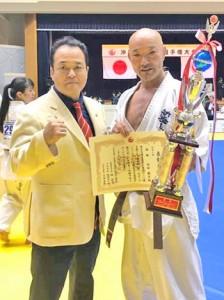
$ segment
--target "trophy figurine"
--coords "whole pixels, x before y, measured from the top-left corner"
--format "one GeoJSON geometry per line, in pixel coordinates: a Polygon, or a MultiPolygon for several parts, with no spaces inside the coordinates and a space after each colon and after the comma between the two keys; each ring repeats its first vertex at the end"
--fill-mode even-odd
{"type": "Polygon", "coordinates": [[[183,199],[182,189],[189,171],[192,159],[196,148],[200,145],[195,141],[194,128],[195,120],[200,117],[200,113],[195,110],[202,101],[206,93],[206,82],[202,73],[210,68],[214,62],[214,58],[213,49],[209,42],[212,36],[219,24],[217,16],[212,16],[206,25],[206,30],[209,39],[193,51],[186,65],[182,81],[178,105],[174,110],[174,114],[175,118],[168,131],[166,131],[167,141],[159,163],[157,176],[153,180],[149,192],[145,193],[146,206],[147,210],[158,212],[178,217],[182,217],[181,208],[181,203],[183,199]],[[189,71],[191,65],[194,74],[189,77],[189,71]]]}

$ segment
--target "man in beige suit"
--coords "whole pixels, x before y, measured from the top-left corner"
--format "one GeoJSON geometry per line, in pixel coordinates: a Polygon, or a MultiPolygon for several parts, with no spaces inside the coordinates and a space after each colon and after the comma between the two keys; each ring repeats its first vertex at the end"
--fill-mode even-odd
{"type": "Polygon", "coordinates": [[[68,271],[69,271],[69,300],[93,300],[93,280],[92,273],[98,253],[100,242],[100,233],[99,228],[104,218],[104,209],[102,200],[92,195],[89,143],[79,125],[73,103],[79,101],[85,119],[90,127],[93,135],[103,135],[106,130],[105,118],[103,106],[94,100],[82,95],[82,91],[86,85],[88,74],[88,53],[85,45],[72,37],[64,37],[53,44],[50,55],[51,75],[54,85],[48,93],[40,97],[21,111],[15,124],[11,145],[12,168],[19,177],[32,177],[32,195],[30,203],[26,203],[27,229],[28,238],[32,243],[32,256],[31,265],[32,281],[30,291],[30,300],[56,300],[60,297],[68,271]]]}

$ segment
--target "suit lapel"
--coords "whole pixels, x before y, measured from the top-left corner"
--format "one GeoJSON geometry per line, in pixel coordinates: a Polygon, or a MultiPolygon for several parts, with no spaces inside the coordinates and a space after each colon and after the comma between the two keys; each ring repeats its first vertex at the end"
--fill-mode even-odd
{"type": "Polygon", "coordinates": [[[50,110],[52,114],[52,118],[60,119],[64,121],[67,128],[71,133],[74,136],[89,150],[89,146],[83,134],[81,129],[69,110],[63,102],[58,96],[54,90],[52,90],[48,93],[51,93],[51,97],[49,97],[49,110],[50,110]]]}

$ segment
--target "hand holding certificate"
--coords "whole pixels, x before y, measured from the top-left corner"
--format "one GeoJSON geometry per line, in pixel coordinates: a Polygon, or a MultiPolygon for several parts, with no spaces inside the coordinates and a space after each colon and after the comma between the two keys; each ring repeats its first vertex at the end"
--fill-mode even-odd
{"type": "Polygon", "coordinates": [[[120,134],[105,135],[107,136],[90,138],[90,147],[91,169],[93,188],[93,194],[96,195],[107,193],[115,192],[140,190],[143,191],[148,191],[151,185],[151,182],[156,175],[159,160],[161,156],[162,150],[166,142],[165,132],[159,131],[157,132],[131,132],[126,138],[120,134]]]}

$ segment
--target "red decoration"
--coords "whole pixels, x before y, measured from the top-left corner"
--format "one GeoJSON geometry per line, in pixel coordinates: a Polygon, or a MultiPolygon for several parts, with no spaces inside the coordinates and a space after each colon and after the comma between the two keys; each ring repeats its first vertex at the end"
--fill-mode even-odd
{"type": "Polygon", "coordinates": [[[116,74],[120,75],[124,74],[127,70],[127,65],[125,61],[121,60],[118,60],[114,62],[113,66],[113,70],[116,74]]]}

